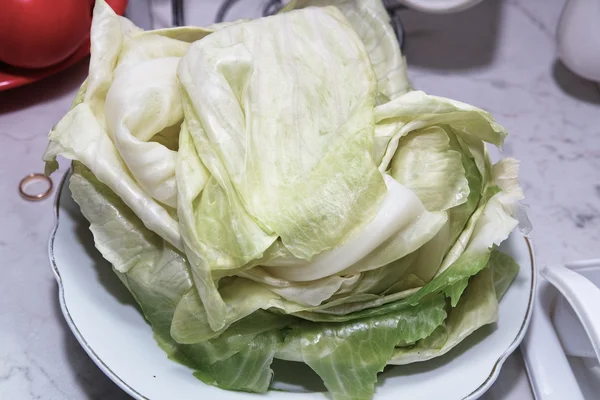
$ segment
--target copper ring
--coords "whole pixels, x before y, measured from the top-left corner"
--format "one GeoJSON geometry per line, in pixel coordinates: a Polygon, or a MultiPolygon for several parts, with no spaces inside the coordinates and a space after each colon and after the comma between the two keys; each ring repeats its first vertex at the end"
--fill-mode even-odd
{"type": "Polygon", "coordinates": [[[31,173],[22,179],[19,184],[19,192],[21,196],[25,199],[29,201],[39,201],[49,197],[52,191],[53,187],[53,183],[51,179],[45,175],[40,173],[31,173]],[[44,191],[40,193],[34,195],[26,193],[24,189],[26,184],[38,180],[47,182],[48,188],[44,191]]]}

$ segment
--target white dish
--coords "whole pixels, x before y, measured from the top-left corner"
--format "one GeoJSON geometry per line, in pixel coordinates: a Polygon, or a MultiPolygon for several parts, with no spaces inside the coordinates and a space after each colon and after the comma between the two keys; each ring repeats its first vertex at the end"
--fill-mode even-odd
{"type": "MultiPolygon", "coordinates": [[[[71,197],[65,178],[59,189],[56,202],[56,225],[49,242],[49,257],[59,285],[60,304],[67,323],[86,352],[108,377],[136,399],[166,400],[175,398],[182,400],[205,398],[236,400],[262,397],[285,400],[325,399],[324,388],[318,377],[305,364],[277,361],[273,365],[275,372],[274,388],[292,390],[292,392],[270,391],[263,395],[226,391],[206,385],[192,376],[191,370],[168,359],[154,341],[151,329],[108,264],[95,249],[88,225],[71,197]]],[[[477,331],[445,356],[430,361],[404,366],[390,367],[379,376],[375,400],[404,398],[414,400],[441,398],[448,400],[475,399],[481,396],[498,377],[503,362],[516,348],[524,337],[531,315],[535,291],[534,257],[529,240],[514,232],[501,248],[521,264],[520,272],[500,303],[499,320],[495,326],[487,326],[477,331]]]]}

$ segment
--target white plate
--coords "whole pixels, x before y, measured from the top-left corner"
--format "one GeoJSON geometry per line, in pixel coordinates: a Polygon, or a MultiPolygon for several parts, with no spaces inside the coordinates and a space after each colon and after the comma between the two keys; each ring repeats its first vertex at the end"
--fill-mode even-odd
{"type": "MultiPolygon", "coordinates": [[[[285,400],[326,399],[323,383],[305,364],[275,361],[274,366],[276,387],[296,390],[292,392],[272,391],[262,395],[225,391],[205,384],[193,377],[190,369],[169,360],[153,339],[151,328],[146,322],[127,291],[113,273],[110,266],[95,249],[88,225],[71,196],[67,185],[62,182],[56,201],[56,226],[49,243],[49,257],[59,285],[60,304],[67,323],[84,349],[103,372],[124,390],[137,399],[165,400],[178,399],[245,400],[262,397],[285,400]]],[[[447,400],[476,399],[484,393],[496,379],[504,361],[518,346],[524,335],[530,319],[535,290],[534,258],[530,242],[515,232],[501,247],[521,265],[520,272],[501,302],[497,324],[481,328],[445,356],[430,361],[404,366],[389,367],[379,377],[375,399],[401,399],[422,400],[440,398],[447,400]]]]}

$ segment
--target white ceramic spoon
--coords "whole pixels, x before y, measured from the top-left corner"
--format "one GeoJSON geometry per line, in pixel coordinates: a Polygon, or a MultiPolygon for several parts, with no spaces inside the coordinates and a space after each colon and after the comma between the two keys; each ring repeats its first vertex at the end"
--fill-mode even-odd
{"type": "Polygon", "coordinates": [[[550,316],[551,308],[553,300],[556,296],[556,290],[546,281],[540,279],[531,322],[528,332],[521,346],[522,353],[534,396],[536,400],[585,400],[555,331],[550,316]]]}
{"type": "Polygon", "coordinates": [[[552,285],[556,287],[563,296],[558,300],[553,321],[566,354],[576,356],[600,359],[600,259],[579,262],[565,266],[559,265],[547,267],[542,270],[542,274],[552,285]],[[572,309],[567,307],[564,300],[569,303],[572,309]]]}
{"type": "Polygon", "coordinates": [[[548,281],[541,281],[538,290],[538,297],[529,331],[522,345],[522,351],[536,400],[585,400],[567,359],[567,355],[600,360],[600,259],[545,267],[541,273],[548,281]],[[556,290],[562,294],[557,300],[554,316],[551,321],[553,301],[556,297],[556,290]]]}

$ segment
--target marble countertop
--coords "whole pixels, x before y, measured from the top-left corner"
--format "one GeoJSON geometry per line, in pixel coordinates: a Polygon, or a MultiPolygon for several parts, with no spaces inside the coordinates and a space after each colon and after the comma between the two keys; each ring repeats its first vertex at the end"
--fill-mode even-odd
{"type": "MultiPolygon", "coordinates": [[[[554,33],[564,0],[487,0],[472,9],[452,15],[427,15],[412,11],[402,11],[407,37],[406,52],[413,85],[430,93],[458,99],[488,109],[510,131],[503,152],[522,160],[522,181],[528,203],[538,264],[598,257],[600,238],[600,90],[593,84],[571,74],[555,57],[554,33]]],[[[78,86],[87,73],[85,61],[54,77],[20,89],[0,93],[0,247],[0,399],[125,399],[129,398],[98,369],[80,347],[66,325],[59,308],[56,283],[47,259],[47,241],[53,224],[52,199],[32,204],[19,197],[17,187],[20,179],[29,173],[43,171],[41,159],[49,129],[67,110],[78,86]]],[[[488,400],[533,399],[520,357],[517,352],[505,364],[499,380],[484,398],[488,400]]],[[[62,175],[58,173],[52,177],[57,183],[62,175]]],[[[64,162],[59,172],[66,171],[64,162]]]]}

